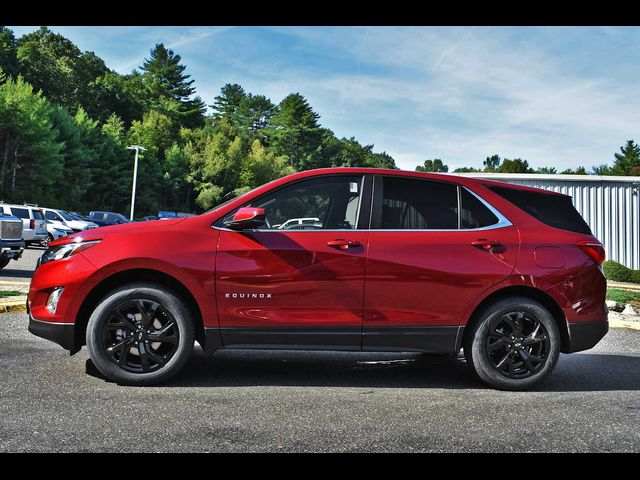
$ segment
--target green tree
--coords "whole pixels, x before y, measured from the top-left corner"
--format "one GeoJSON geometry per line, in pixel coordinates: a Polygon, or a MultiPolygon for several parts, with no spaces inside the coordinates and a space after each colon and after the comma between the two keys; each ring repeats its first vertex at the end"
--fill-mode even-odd
{"type": "Polygon", "coordinates": [[[636,144],[633,140],[628,140],[624,146],[620,147],[620,153],[614,153],[615,159],[611,170],[611,174],[616,175],[640,175],[640,145],[636,144]]]}
{"type": "Polygon", "coordinates": [[[511,160],[505,158],[502,163],[498,169],[498,173],[530,173],[533,171],[529,166],[528,162],[519,158],[511,160]]]}
{"type": "Polygon", "coordinates": [[[583,175],[587,175],[588,173],[585,167],[581,166],[579,166],[574,170],[570,168],[565,170],[560,173],[563,174],[570,174],[583,175]]]}
{"type": "MultiPolygon", "coordinates": [[[[170,117],[155,110],[151,110],[144,115],[143,119],[134,121],[128,133],[128,143],[140,145],[148,150],[141,153],[138,168],[138,191],[136,201],[136,212],[142,212],[146,214],[157,212],[165,200],[171,196],[165,189],[166,185],[163,179],[166,168],[165,163],[166,157],[165,152],[176,142],[175,125],[170,117]]],[[[134,162],[131,162],[131,170],[134,162]]],[[[127,176],[131,179],[131,173],[127,176]]],[[[131,158],[134,156],[129,152],[131,158]]]]}
{"type": "Polygon", "coordinates": [[[107,71],[103,61],[91,52],[81,52],[75,44],[62,35],[54,33],[45,26],[19,38],[18,43],[17,55],[20,72],[28,83],[32,84],[36,90],[42,90],[47,99],[55,104],[63,106],[72,114],[88,98],[88,88],[89,82],[107,71]]]}
{"type": "Polygon", "coordinates": [[[174,120],[178,121],[180,125],[190,128],[204,126],[204,119],[205,103],[198,97],[192,98],[195,93],[194,82],[185,72],[186,66],[181,64],[181,57],[160,43],[151,50],[149,59],[145,59],[144,63],[141,69],[144,83],[149,93],[150,107],[167,115],[175,114],[174,120]],[[177,107],[167,108],[167,105],[177,105],[177,107]]]}
{"type": "Polygon", "coordinates": [[[458,167],[452,172],[457,173],[473,173],[482,172],[480,171],[482,170],[471,167],[458,167]]]}
{"type": "Polygon", "coordinates": [[[257,134],[261,130],[265,128],[273,115],[275,110],[275,105],[266,96],[260,95],[255,95],[248,94],[241,99],[235,110],[231,105],[220,105],[221,108],[232,111],[229,118],[233,118],[236,124],[240,130],[246,131],[252,134],[257,134]]]}
{"type": "Polygon", "coordinates": [[[216,96],[213,105],[210,106],[214,111],[213,117],[217,120],[225,118],[231,121],[235,121],[235,116],[242,102],[247,96],[247,94],[243,88],[238,84],[234,84],[226,83],[221,89],[220,95],[216,96]]]}
{"type": "Polygon", "coordinates": [[[557,169],[554,167],[540,167],[536,169],[535,173],[542,174],[557,174],[557,169]]]}
{"type": "Polygon", "coordinates": [[[319,115],[314,112],[304,97],[298,93],[293,93],[284,98],[279,104],[276,112],[269,121],[268,128],[264,129],[269,145],[277,155],[284,155],[288,157],[289,164],[297,170],[304,170],[314,163],[313,153],[319,148],[323,136],[323,132],[318,123],[319,115]]]}
{"type": "Polygon", "coordinates": [[[16,80],[9,78],[0,85],[0,158],[1,164],[0,199],[17,202],[28,201],[42,203],[53,202],[56,198],[54,192],[55,186],[62,178],[63,160],[61,153],[63,145],[57,141],[57,132],[52,123],[51,118],[53,108],[40,92],[35,93],[33,87],[24,81],[20,75],[16,80]]]}
{"type": "Polygon", "coordinates": [[[602,164],[600,165],[594,166],[592,167],[592,171],[594,175],[613,175],[612,170],[610,166],[606,164],[602,164]]]}
{"type": "Polygon", "coordinates": [[[443,163],[441,159],[426,159],[423,165],[418,165],[415,170],[419,172],[437,172],[444,173],[448,172],[448,166],[443,163]]]}
{"type": "Polygon", "coordinates": [[[18,75],[17,42],[12,30],[3,26],[0,26],[0,72],[4,72],[6,75],[14,77],[18,75]]]}
{"type": "Polygon", "coordinates": [[[485,172],[494,172],[498,171],[499,167],[500,167],[501,159],[499,155],[495,154],[490,157],[486,157],[486,158],[483,162],[485,172]]]}

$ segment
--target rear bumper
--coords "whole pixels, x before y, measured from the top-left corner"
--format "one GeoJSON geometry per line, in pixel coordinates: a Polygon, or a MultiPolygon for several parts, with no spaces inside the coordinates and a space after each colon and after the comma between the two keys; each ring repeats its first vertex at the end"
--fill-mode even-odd
{"type": "Polygon", "coordinates": [[[72,354],[78,351],[75,345],[75,333],[74,324],[49,322],[37,320],[30,315],[28,330],[33,334],[42,338],[52,341],[65,349],[70,351],[72,354]]]}
{"type": "Polygon", "coordinates": [[[589,349],[595,346],[605,335],[609,329],[609,324],[607,320],[602,321],[571,323],[568,324],[570,341],[569,346],[569,350],[564,353],[569,353],[581,351],[589,349]]]}

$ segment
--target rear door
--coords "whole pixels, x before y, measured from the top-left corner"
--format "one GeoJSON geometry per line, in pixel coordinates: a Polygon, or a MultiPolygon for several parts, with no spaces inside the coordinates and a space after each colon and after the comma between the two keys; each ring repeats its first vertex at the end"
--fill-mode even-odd
{"type": "Polygon", "coordinates": [[[366,278],[363,350],[388,350],[454,352],[461,322],[470,304],[484,291],[509,276],[514,268],[519,247],[517,230],[507,219],[471,191],[454,183],[397,176],[377,176],[374,185],[375,194],[372,223],[366,266],[366,278]]]}
{"type": "Polygon", "coordinates": [[[363,175],[330,175],[298,181],[284,186],[246,205],[265,208],[267,224],[261,229],[243,232],[226,229],[223,222],[232,217],[233,212],[215,225],[220,231],[216,261],[216,294],[222,338],[224,346],[239,348],[258,345],[265,348],[330,349],[361,350],[365,257],[369,236],[370,188],[365,183],[363,175]],[[297,219],[313,218],[318,220],[302,225],[297,219]]]}

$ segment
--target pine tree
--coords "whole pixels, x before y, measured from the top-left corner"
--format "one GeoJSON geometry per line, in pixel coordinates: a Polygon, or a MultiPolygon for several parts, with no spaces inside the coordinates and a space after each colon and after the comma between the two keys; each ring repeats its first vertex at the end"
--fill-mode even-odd
{"type": "Polygon", "coordinates": [[[620,148],[620,153],[614,153],[615,159],[611,171],[613,175],[636,175],[640,174],[640,145],[636,144],[633,140],[628,140],[626,144],[620,148]]]}
{"type": "Polygon", "coordinates": [[[187,66],[180,64],[181,57],[160,43],[151,50],[150,58],[146,59],[141,69],[144,83],[149,94],[152,108],[166,114],[170,115],[182,125],[191,128],[203,125],[205,104],[199,97],[191,98],[195,91],[193,86],[194,80],[190,79],[190,75],[184,73],[187,66]],[[167,105],[175,105],[175,108],[167,108],[167,105]]]}
{"type": "Polygon", "coordinates": [[[218,120],[225,118],[231,121],[235,121],[235,115],[239,108],[241,103],[247,96],[247,94],[243,88],[238,84],[229,84],[229,83],[222,86],[220,95],[216,96],[213,105],[210,106],[214,111],[213,119],[218,120]]]}
{"type": "Polygon", "coordinates": [[[279,104],[276,112],[269,121],[268,128],[264,130],[270,145],[277,155],[287,155],[291,166],[298,170],[307,169],[313,162],[311,155],[320,145],[323,133],[318,123],[319,115],[313,111],[305,98],[300,93],[293,93],[284,98],[279,104]]]}

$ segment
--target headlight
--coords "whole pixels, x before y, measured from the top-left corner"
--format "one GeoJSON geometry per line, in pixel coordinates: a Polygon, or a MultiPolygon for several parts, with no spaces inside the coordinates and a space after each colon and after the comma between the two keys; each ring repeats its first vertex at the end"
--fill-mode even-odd
{"type": "Polygon", "coordinates": [[[99,240],[94,241],[70,243],[62,245],[51,247],[45,251],[45,253],[38,259],[37,266],[47,263],[51,261],[64,259],[81,252],[95,245],[101,241],[99,240]]]}

